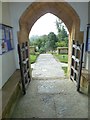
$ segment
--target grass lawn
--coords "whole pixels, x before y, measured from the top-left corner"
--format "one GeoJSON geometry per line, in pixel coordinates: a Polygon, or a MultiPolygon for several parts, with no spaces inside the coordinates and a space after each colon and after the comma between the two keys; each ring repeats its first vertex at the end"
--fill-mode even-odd
{"type": "Polygon", "coordinates": [[[62,67],[62,68],[64,71],[65,76],[67,76],[67,67],[62,67]]]}
{"type": "MultiPolygon", "coordinates": [[[[53,54],[55,58],[59,60],[60,62],[64,63],[68,63],[68,54],[53,54]]],[[[64,71],[65,76],[67,76],[67,68],[69,67],[62,67],[62,68],[64,71]]]]}
{"type": "Polygon", "coordinates": [[[30,59],[31,65],[33,62],[34,64],[38,56],[38,54],[32,54],[30,55],[30,59]]]}
{"type": "Polygon", "coordinates": [[[67,63],[68,63],[68,54],[53,54],[55,58],[56,57],[60,62],[67,63]]]}

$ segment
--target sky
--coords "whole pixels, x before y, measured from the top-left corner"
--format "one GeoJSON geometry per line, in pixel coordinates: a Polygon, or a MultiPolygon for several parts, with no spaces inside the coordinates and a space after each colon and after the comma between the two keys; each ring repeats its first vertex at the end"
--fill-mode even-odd
{"type": "Polygon", "coordinates": [[[55,20],[59,18],[54,15],[50,13],[48,13],[44,15],[36,21],[31,30],[29,36],[29,38],[34,35],[34,36],[37,35],[39,36],[47,34],[45,35],[47,35],[51,32],[55,32],[53,33],[57,34],[57,30],[55,22],[57,21],[55,20]]]}

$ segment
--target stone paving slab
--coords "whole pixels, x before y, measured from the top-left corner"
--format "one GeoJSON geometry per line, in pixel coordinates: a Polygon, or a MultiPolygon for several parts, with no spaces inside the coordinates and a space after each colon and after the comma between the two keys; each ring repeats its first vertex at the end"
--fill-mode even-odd
{"type": "Polygon", "coordinates": [[[68,80],[62,80],[62,82],[59,80],[54,80],[54,84],[53,85],[53,80],[44,81],[42,80],[32,80],[30,85],[29,87],[26,95],[21,97],[13,113],[12,118],[47,118],[87,118],[88,116],[88,97],[84,95],[79,93],[76,91],[76,87],[72,81],[68,80]],[[50,85],[49,83],[50,81],[50,85]]]}
{"type": "Polygon", "coordinates": [[[55,78],[53,79],[58,78],[56,79],[61,78],[66,77],[64,75],[64,71],[62,69],[62,65],[58,63],[60,62],[57,62],[53,56],[54,55],[48,54],[41,54],[38,58],[35,64],[34,65],[32,73],[32,77],[35,78],[39,79],[42,78],[46,79],[44,78],[48,79],[47,78],[49,79],[50,78],[55,78]]]}

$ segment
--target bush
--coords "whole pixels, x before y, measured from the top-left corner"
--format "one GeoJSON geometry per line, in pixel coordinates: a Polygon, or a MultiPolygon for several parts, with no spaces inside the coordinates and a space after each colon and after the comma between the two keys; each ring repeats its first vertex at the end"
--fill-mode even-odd
{"type": "Polygon", "coordinates": [[[46,53],[45,48],[41,47],[39,51],[40,55],[41,53],[45,53],[45,51],[46,53]]]}
{"type": "Polygon", "coordinates": [[[56,46],[59,47],[66,47],[67,46],[65,41],[60,41],[56,43],[56,46]]]}

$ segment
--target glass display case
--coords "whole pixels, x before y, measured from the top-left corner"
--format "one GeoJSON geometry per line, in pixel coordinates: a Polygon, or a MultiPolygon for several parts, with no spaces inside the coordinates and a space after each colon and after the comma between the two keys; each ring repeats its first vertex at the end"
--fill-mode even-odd
{"type": "Polygon", "coordinates": [[[12,50],[13,50],[13,36],[12,33],[13,35],[12,30],[13,28],[9,26],[2,24],[0,24],[0,54],[3,54],[12,50]]]}

